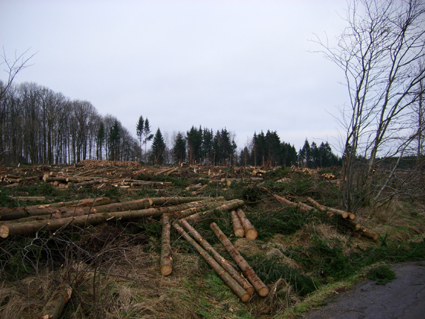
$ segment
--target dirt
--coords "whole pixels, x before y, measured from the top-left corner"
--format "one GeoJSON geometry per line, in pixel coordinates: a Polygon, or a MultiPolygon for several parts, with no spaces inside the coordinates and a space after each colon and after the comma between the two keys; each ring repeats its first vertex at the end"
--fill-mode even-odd
{"type": "Polygon", "coordinates": [[[425,261],[397,264],[390,267],[396,272],[396,278],[391,282],[386,285],[378,285],[373,281],[367,281],[356,286],[348,292],[343,293],[327,301],[327,305],[319,309],[312,310],[302,317],[306,319],[330,319],[334,318],[343,319],[389,319],[393,318],[404,319],[421,319],[425,318],[425,261]]]}

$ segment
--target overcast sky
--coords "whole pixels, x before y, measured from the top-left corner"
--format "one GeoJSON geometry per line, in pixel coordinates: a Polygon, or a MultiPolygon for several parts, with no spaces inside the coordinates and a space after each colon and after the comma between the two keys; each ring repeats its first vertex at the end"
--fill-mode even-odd
{"type": "MultiPolygon", "coordinates": [[[[113,114],[136,137],[136,124],[140,115],[149,120],[154,133],[158,127],[170,138],[177,131],[187,132],[191,126],[200,126],[216,130],[224,128],[235,133],[238,147],[242,149],[255,132],[277,131],[282,141],[293,144],[299,150],[306,138],[317,143],[328,140],[337,152],[338,124],[333,116],[339,116],[337,109],[348,101],[345,87],[338,83],[343,80],[343,72],[320,54],[310,52],[321,49],[311,41],[316,33],[324,38],[325,32],[331,42],[343,31],[346,2],[339,0],[259,0],[255,1],[217,0],[142,0],[138,1],[52,0],[0,0],[0,44],[10,58],[29,49],[29,53],[37,53],[31,60],[32,66],[19,73],[15,83],[33,82],[64,94],[67,98],[90,101],[101,115],[113,114]]],[[[2,71],[0,79],[5,80],[7,75],[2,71]]]]}

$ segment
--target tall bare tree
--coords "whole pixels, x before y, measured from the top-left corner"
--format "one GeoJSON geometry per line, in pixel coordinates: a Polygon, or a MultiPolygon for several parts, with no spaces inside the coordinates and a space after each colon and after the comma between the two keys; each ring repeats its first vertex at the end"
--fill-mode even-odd
{"type": "Polygon", "coordinates": [[[376,198],[376,192],[380,187],[374,184],[379,159],[401,154],[412,141],[412,137],[409,133],[409,114],[423,92],[418,91],[418,84],[424,79],[425,70],[420,61],[424,61],[425,53],[425,6],[422,0],[352,0],[349,4],[346,21],[348,25],[338,40],[338,44],[334,48],[317,37],[317,41],[322,47],[325,57],[341,68],[344,72],[350,104],[343,109],[341,123],[346,131],[344,161],[344,172],[342,180],[343,202],[346,209],[355,210],[362,204],[370,204],[372,198],[376,198]]]}

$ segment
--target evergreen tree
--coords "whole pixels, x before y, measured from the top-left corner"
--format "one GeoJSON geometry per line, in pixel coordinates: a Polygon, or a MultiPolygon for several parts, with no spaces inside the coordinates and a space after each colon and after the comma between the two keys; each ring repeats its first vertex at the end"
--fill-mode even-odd
{"type": "Polygon", "coordinates": [[[276,131],[274,132],[267,131],[265,138],[265,143],[266,151],[264,155],[265,157],[265,162],[270,166],[281,165],[282,162],[281,158],[282,156],[280,139],[276,131]]]}
{"type": "Polygon", "coordinates": [[[300,166],[307,167],[309,167],[311,164],[311,148],[309,143],[307,139],[306,139],[303,147],[299,152],[299,156],[300,166]]]}
{"type": "Polygon", "coordinates": [[[324,143],[322,142],[320,146],[319,147],[319,152],[321,159],[322,165],[320,166],[325,167],[330,167],[336,165],[341,165],[341,159],[340,159],[334,154],[333,153],[331,148],[328,142],[324,143]]]}
{"type": "Polygon", "coordinates": [[[187,133],[187,140],[189,163],[199,162],[201,161],[202,149],[201,150],[202,142],[202,129],[201,127],[198,131],[193,125],[192,128],[187,133]]]}
{"type": "Polygon", "coordinates": [[[290,144],[283,142],[282,145],[282,161],[284,166],[289,167],[296,164],[297,162],[298,155],[296,150],[295,147],[290,145],[290,144]]]}
{"type": "Polygon", "coordinates": [[[185,161],[186,155],[186,141],[182,133],[179,132],[176,137],[175,144],[173,150],[173,154],[174,162],[176,163],[180,163],[185,161]]]}
{"type": "Polygon", "coordinates": [[[214,150],[213,147],[213,143],[214,135],[212,129],[211,130],[204,128],[202,135],[202,147],[201,145],[202,151],[202,156],[205,160],[206,165],[210,164],[212,159],[214,150]]]}
{"type": "Polygon", "coordinates": [[[311,158],[311,168],[315,168],[322,167],[322,165],[320,159],[320,153],[318,148],[315,142],[312,142],[310,150],[311,158]]]}
{"type": "Polygon", "coordinates": [[[159,128],[158,128],[156,133],[153,139],[152,148],[152,160],[154,164],[159,165],[163,164],[164,160],[164,153],[166,146],[163,137],[159,128]]]}
{"type": "Polygon", "coordinates": [[[142,140],[144,132],[144,121],[143,116],[140,116],[136,127],[136,133],[139,139],[140,153],[142,159],[142,140]]]}
{"type": "Polygon", "coordinates": [[[151,131],[149,121],[147,117],[145,120],[143,131],[143,134],[144,138],[143,143],[145,146],[145,155],[146,153],[147,142],[153,139],[153,134],[151,134],[151,131]]]}

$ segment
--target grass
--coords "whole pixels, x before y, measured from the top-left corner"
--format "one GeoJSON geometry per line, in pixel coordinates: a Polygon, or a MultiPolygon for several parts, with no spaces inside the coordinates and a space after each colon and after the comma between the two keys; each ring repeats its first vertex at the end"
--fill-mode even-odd
{"type": "MultiPolygon", "coordinates": [[[[223,196],[227,199],[244,199],[247,204],[243,209],[260,234],[256,241],[233,237],[230,213],[217,210],[193,227],[226,258],[234,264],[210,228],[210,222],[216,222],[270,289],[270,294],[265,299],[255,295],[250,302],[243,304],[221,280],[191,245],[181,238],[172,227],[171,240],[174,264],[172,274],[164,278],[159,273],[159,257],[161,246],[161,225],[157,219],[145,219],[129,222],[111,221],[102,226],[82,228],[69,227],[53,236],[52,232],[41,231],[35,236],[8,238],[0,241],[0,259],[2,288],[0,292],[0,313],[3,318],[32,318],[48,299],[52,288],[62,280],[75,282],[73,295],[63,314],[64,318],[156,318],[296,318],[310,308],[325,304],[328,297],[347,289],[360,280],[371,279],[380,284],[392,279],[392,272],[388,265],[399,262],[425,260],[425,243],[423,239],[425,220],[422,210],[412,203],[395,203],[379,210],[361,212],[358,217],[362,224],[381,235],[377,243],[361,238],[357,238],[335,218],[329,218],[321,213],[312,211],[305,213],[295,208],[289,208],[279,203],[264,190],[301,199],[310,196],[326,206],[338,207],[338,187],[334,183],[319,178],[320,173],[336,173],[333,168],[314,174],[281,168],[265,173],[263,182],[253,184],[234,182],[227,187],[212,182],[201,196],[223,196]],[[278,183],[280,178],[288,178],[288,182],[278,183]]],[[[103,189],[97,194],[89,188],[59,190],[47,184],[40,184],[15,188],[0,188],[1,205],[11,206],[7,195],[47,196],[46,202],[105,196],[121,201],[159,195],[153,189],[143,188],[133,194],[115,188],[103,189]]],[[[161,190],[167,196],[194,196],[184,189],[188,185],[207,182],[189,170],[184,177],[162,176],[143,176],[139,178],[173,182],[173,188],[161,190]]]]}

